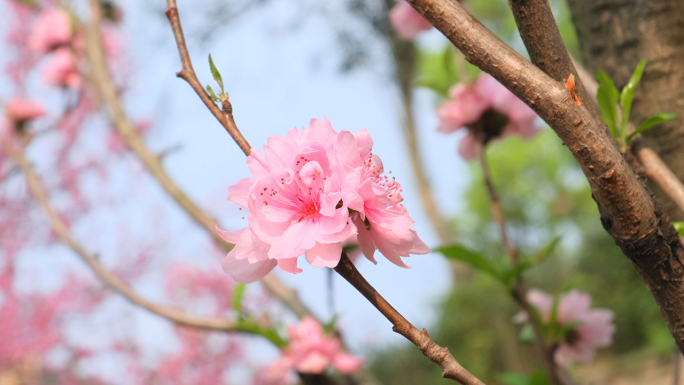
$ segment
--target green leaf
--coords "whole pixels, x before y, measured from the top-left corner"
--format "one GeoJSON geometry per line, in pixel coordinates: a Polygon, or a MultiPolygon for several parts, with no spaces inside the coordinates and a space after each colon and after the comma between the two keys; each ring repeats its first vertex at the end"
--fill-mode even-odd
{"type": "Polygon", "coordinates": [[[211,100],[215,102],[219,100],[219,99],[215,94],[211,87],[208,84],[206,87],[207,94],[208,93],[211,100]]]}
{"type": "Polygon", "coordinates": [[[680,237],[684,237],[684,222],[673,222],[672,224],[679,234],[680,237]]]}
{"type": "Polygon", "coordinates": [[[288,342],[283,339],[276,331],[270,328],[263,326],[261,326],[257,320],[251,317],[241,319],[236,322],[235,327],[238,330],[253,334],[260,335],[268,339],[278,347],[283,348],[287,346],[288,342]]]}
{"type": "Polygon", "coordinates": [[[453,47],[447,46],[444,50],[434,51],[418,50],[417,54],[416,79],[413,84],[416,87],[425,87],[431,89],[443,98],[447,98],[450,87],[460,80],[457,66],[455,62],[453,47]]]}
{"type": "Polygon", "coordinates": [[[225,93],[223,84],[221,76],[214,63],[212,59],[211,54],[209,54],[209,61],[210,67],[213,77],[217,83],[218,83],[221,88],[221,94],[225,93]]]}
{"type": "Polygon", "coordinates": [[[599,86],[597,94],[597,98],[599,103],[599,108],[604,121],[607,125],[613,137],[617,139],[618,135],[617,130],[617,121],[618,117],[617,104],[619,96],[619,92],[615,86],[613,80],[602,71],[599,69],[597,77],[599,82],[599,86]]]}
{"type": "Polygon", "coordinates": [[[332,318],[331,321],[323,325],[323,328],[326,334],[330,335],[333,334],[333,333],[335,329],[335,325],[339,318],[339,314],[335,314],[332,318]]]}
{"type": "Polygon", "coordinates": [[[232,298],[232,309],[241,314],[242,310],[242,301],[245,293],[246,285],[242,283],[237,283],[233,289],[232,298]]]}
{"type": "Polygon", "coordinates": [[[475,252],[469,250],[459,245],[453,244],[455,245],[446,246],[433,250],[441,253],[447,257],[447,258],[464,262],[475,268],[487,273],[498,280],[502,280],[502,275],[490,262],[490,261],[483,256],[475,252]]]}
{"type": "Polygon", "coordinates": [[[654,126],[670,120],[675,119],[677,115],[672,113],[661,113],[663,112],[652,115],[648,118],[638,126],[634,132],[630,134],[627,140],[628,144],[634,136],[647,130],[654,126]]]}
{"type": "Polygon", "coordinates": [[[526,323],[522,327],[518,336],[518,340],[523,343],[533,343],[535,339],[535,337],[532,325],[530,323],[526,323]]]}
{"type": "Polygon", "coordinates": [[[529,385],[529,377],[520,373],[505,373],[498,376],[498,381],[505,385],[529,385]]]}
{"type": "Polygon", "coordinates": [[[621,134],[624,139],[626,126],[629,119],[635,88],[640,80],[644,70],[646,64],[646,60],[642,60],[638,65],[628,83],[622,90],[620,97],[620,102],[622,109],[623,113],[621,121],[621,134]]]}
{"type": "Polygon", "coordinates": [[[550,385],[550,382],[546,374],[540,371],[537,371],[529,380],[528,385],[550,385]]]}
{"type": "Polygon", "coordinates": [[[545,247],[536,254],[530,257],[522,258],[518,264],[510,273],[510,279],[516,279],[523,273],[530,268],[544,261],[547,257],[551,255],[560,242],[561,237],[556,237],[545,247]]]}

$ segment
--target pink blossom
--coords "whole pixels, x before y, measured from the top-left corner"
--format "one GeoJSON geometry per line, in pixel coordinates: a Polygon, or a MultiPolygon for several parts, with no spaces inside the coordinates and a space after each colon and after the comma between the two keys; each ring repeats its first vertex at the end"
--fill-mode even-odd
{"type": "Polygon", "coordinates": [[[299,372],[304,373],[319,374],[324,372],[328,367],[332,366],[339,372],[343,374],[350,374],[360,369],[364,365],[364,360],[344,352],[341,348],[339,339],[325,335],[324,330],[318,322],[311,317],[305,317],[296,327],[288,326],[289,345],[285,350],[280,365],[286,365],[299,372]]]}
{"type": "Polygon", "coordinates": [[[400,257],[408,257],[409,253],[424,254],[430,250],[410,228],[414,224],[401,204],[400,185],[382,178],[382,164],[379,157],[371,154],[372,140],[365,129],[353,134],[345,130],[337,133],[328,121],[312,119],[308,130],[291,130],[285,137],[271,136],[263,154],[255,148],[246,160],[254,178],[245,178],[229,188],[229,200],[248,210],[248,227],[233,232],[217,231],[225,241],[236,244],[223,263],[223,270],[239,282],[251,282],[262,278],[277,265],[286,272],[299,273],[297,258],[304,253],[308,262],[316,267],[335,267],[340,259],[343,243],[355,235],[360,227],[359,242],[365,255],[373,261],[373,253],[377,248],[393,263],[405,267],[400,257]]]}
{"type": "Polygon", "coordinates": [[[46,83],[57,86],[62,86],[78,89],[82,86],[82,81],[78,71],[76,61],[70,49],[68,48],[61,48],[52,54],[42,72],[43,79],[46,83]]]}
{"type": "Polygon", "coordinates": [[[440,121],[439,131],[447,133],[453,132],[467,126],[470,133],[459,144],[459,152],[463,158],[469,160],[479,155],[481,145],[490,140],[511,135],[519,135],[525,138],[530,138],[538,132],[535,122],[537,115],[525,104],[496,80],[488,74],[483,74],[472,84],[468,85],[460,83],[453,86],[450,92],[451,99],[444,102],[436,111],[440,121]]]}
{"type": "Polygon", "coordinates": [[[72,32],[70,24],[70,19],[68,14],[61,10],[48,10],[41,13],[32,31],[29,42],[29,46],[35,53],[42,54],[47,53],[60,46],[68,43],[72,36],[72,32]]]}
{"type": "MultiPolygon", "coordinates": [[[[590,295],[576,290],[572,290],[561,297],[558,303],[557,314],[557,321],[560,326],[576,323],[578,325],[568,332],[565,338],[555,352],[554,359],[560,366],[568,366],[575,362],[589,362],[593,359],[598,348],[606,347],[612,345],[612,336],[616,328],[612,323],[615,314],[609,309],[590,309],[591,301],[590,295]]],[[[553,298],[542,290],[530,289],[527,295],[528,301],[539,311],[542,322],[546,324],[549,322],[553,306],[553,298]]]]}
{"type": "Polygon", "coordinates": [[[16,97],[6,103],[5,107],[8,117],[11,121],[18,122],[22,122],[35,119],[45,115],[45,111],[40,104],[32,100],[16,97]]]}
{"type": "Polygon", "coordinates": [[[393,7],[389,14],[389,18],[392,25],[398,35],[401,39],[409,41],[415,39],[420,33],[431,29],[432,25],[417,11],[408,3],[405,1],[401,1],[393,7]]]}

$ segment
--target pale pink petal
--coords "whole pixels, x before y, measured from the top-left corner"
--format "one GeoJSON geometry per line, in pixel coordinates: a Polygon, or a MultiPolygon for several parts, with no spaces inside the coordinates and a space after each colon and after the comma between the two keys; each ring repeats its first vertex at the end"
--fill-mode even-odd
{"type": "Polygon", "coordinates": [[[267,260],[255,263],[251,263],[247,260],[237,260],[233,258],[226,257],[222,265],[223,271],[230,275],[236,282],[245,283],[250,283],[259,280],[268,274],[277,264],[277,262],[273,260],[267,260]]]}
{"type": "Polygon", "coordinates": [[[306,251],[305,255],[308,262],[315,267],[325,267],[332,268],[336,267],[340,260],[342,249],[342,242],[334,243],[326,244],[318,243],[312,248],[306,251]]]}
{"type": "Polygon", "coordinates": [[[232,244],[236,244],[240,238],[241,234],[247,229],[245,228],[229,232],[221,229],[216,225],[215,224],[215,228],[219,237],[220,237],[227,242],[232,244]]]}
{"type": "Polygon", "coordinates": [[[233,185],[229,187],[229,195],[228,200],[243,207],[248,208],[248,195],[251,188],[254,184],[254,180],[251,178],[244,178],[233,185]]]}
{"type": "Polygon", "coordinates": [[[61,45],[68,43],[71,38],[72,33],[71,29],[69,16],[66,12],[59,10],[49,10],[41,13],[35,25],[29,40],[29,46],[35,53],[44,54],[61,45]]]}
{"type": "Polygon", "coordinates": [[[409,4],[406,1],[402,1],[393,7],[389,14],[390,22],[400,38],[404,40],[414,40],[421,32],[432,29],[432,25],[417,11],[409,4]]]}
{"type": "Polygon", "coordinates": [[[465,137],[460,140],[458,147],[458,151],[461,156],[464,160],[471,160],[476,158],[480,156],[482,149],[482,144],[469,132],[465,137]]]}
{"type": "Polygon", "coordinates": [[[364,366],[365,360],[354,356],[350,354],[341,352],[336,354],[333,359],[333,363],[332,364],[337,371],[343,374],[350,374],[355,372],[359,370],[364,366]]]}
{"type": "Polygon", "coordinates": [[[572,290],[563,296],[560,300],[558,306],[558,319],[561,324],[577,320],[583,320],[589,310],[591,303],[591,298],[588,293],[583,293],[577,290],[572,290]]]}
{"type": "Polygon", "coordinates": [[[536,289],[530,289],[527,293],[527,299],[529,303],[537,309],[540,314],[541,320],[545,323],[549,322],[551,311],[553,304],[553,297],[546,293],[540,290],[536,289]]]}
{"type": "Polygon", "coordinates": [[[295,258],[285,258],[276,260],[278,265],[280,269],[286,272],[296,274],[301,273],[303,270],[297,267],[297,257],[293,257],[295,258]]]}

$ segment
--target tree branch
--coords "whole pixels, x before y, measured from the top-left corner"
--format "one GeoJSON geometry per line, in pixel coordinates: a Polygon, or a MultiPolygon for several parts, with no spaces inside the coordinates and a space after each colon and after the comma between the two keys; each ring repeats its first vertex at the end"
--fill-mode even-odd
{"type": "Polygon", "coordinates": [[[214,330],[227,332],[246,331],[234,322],[225,319],[213,318],[204,318],[188,315],[176,309],[156,304],[143,298],[122,280],[108,270],[98,261],[97,257],[89,253],[75,240],[68,227],[50,203],[48,193],[30,163],[26,158],[22,150],[16,149],[8,152],[13,160],[25,174],[29,192],[45,211],[48,217],[53,230],[63,242],[67,244],[91,269],[99,279],[114,290],[120,293],[131,303],[180,325],[209,330],[214,330]]]}
{"type": "Polygon", "coordinates": [[[684,212],[684,185],[659,157],[656,152],[649,148],[645,147],[635,149],[636,154],[643,167],[643,171],[646,176],[666,193],[679,208],[684,212]]]}
{"type": "Polygon", "coordinates": [[[251,151],[251,147],[235,124],[232,113],[232,106],[227,99],[223,104],[223,110],[219,109],[211,99],[198,79],[195,72],[190,58],[182,28],[175,0],[167,0],[167,9],[166,14],[172,27],[179,51],[182,66],[182,70],[176,75],[185,80],[193,89],[216,118],[222,125],[235,141],[243,152],[248,156],[251,151]]]}
{"type": "MultiPolygon", "coordinates": [[[[219,222],[207,214],[184,193],[167,174],[162,165],[160,158],[149,150],[141,137],[127,116],[120,101],[117,90],[111,79],[101,42],[100,29],[101,12],[99,0],[91,0],[91,20],[87,27],[86,37],[88,58],[90,59],[93,82],[101,97],[108,106],[113,124],[128,146],[136,155],[148,170],[153,177],[157,179],[164,189],[191,217],[198,224],[202,227],[225,252],[229,252],[233,247],[219,237],[215,230],[215,225],[219,222]]],[[[313,316],[312,312],[304,305],[295,291],[284,284],[273,274],[269,274],[261,280],[265,288],[282,302],[300,318],[313,316]]],[[[218,112],[217,118],[230,133],[232,131],[223,122],[232,122],[232,127],[237,131],[231,115],[229,120],[210,99],[211,104],[218,112]]],[[[236,140],[242,149],[249,148],[248,144],[237,130],[238,135],[236,140]]],[[[190,71],[194,75],[191,64],[190,71]]]]}
{"type": "Polygon", "coordinates": [[[592,104],[576,105],[563,83],[553,79],[516,52],[470,15],[454,0],[408,0],[411,4],[465,54],[467,60],[489,73],[534,110],[560,137],[576,159],[588,180],[599,209],[603,226],[630,260],[646,283],[659,306],[680,349],[684,349],[684,249],[666,213],[654,199],[651,192],[639,180],[616,146],[606,126],[587,106],[592,104]]]}
{"type": "Polygon", "coordinates": [[[420,331],[408,321],[387,302],[365,279],[355,267],[343,251],[339,264],[333,269],[353,286],[378,310],[392,323],[394,331],[402,335],[418,347],[424,355],[443,368],[443,377],[453,380],[465,385],[483,385],[485,384],[461,366],[446,348],[441,347],[431,340],[426,329],[420,331]]]}
{"type": "Polygon", "coordinates": [[[588,104],[595,117],[600,117],[594,96],[588,93],[574,65],[570,54],[564,44],[552,12],[548,0],[510,0],[509,3],[516,21],[520,34],[530,56],[532,62],[543,71],[557,81],[565,82],[572,73],[576,80],[576,92],[582,101],[588,104]]]}

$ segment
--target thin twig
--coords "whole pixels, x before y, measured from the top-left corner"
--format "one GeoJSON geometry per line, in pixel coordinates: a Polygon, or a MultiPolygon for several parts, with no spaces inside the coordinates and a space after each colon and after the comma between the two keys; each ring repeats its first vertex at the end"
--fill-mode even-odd
{"type": "MultiPolygon", "coordinates": [[[[654,183],[684,212],[684,185],[681,181],[662,160],[655,151],[644,146],[638,145],[632,147],[643,168],[643,172],[650,181],[654,183]]],[[[571,56],[575,67],[588,92],[595,98],[597,94],[598,84],[585,68],[571,56]]],[[[634,132],[634,125],[628,121],[628,132],[634,132]]]]}
{"type": "MultiPolygon", "coordinates": [[[[99,29],[101,17],[100,5],[98,0],[91,0],[91,20],[87,28],[86,38],[88,55],[91,65],[92,76],[95,86],[101,97],[109,107],[110,115],[116,129],[123,138],[127,145],[136,155],[145,166],[153,177],[157,179],[167,193],[214,239],[215,243],[227,252],[233,248],[219,237],[215,230],[216,220],[204,212],[195,202],[191,200],[169,176],[163,167],[160,156],[150,151],[124,111],[117,90],[112,81],[108,69],[99,29]]],[[[284,284],[273,274],[269,274],[261,280],[265,288],[296,314],[298,318],[313,316],[312,312],[304,305],[295,291],[284,284]]],[[[221,123],[232,121],[232,127],[236,130],[232,117],[228,118],[209,100],[211,104],[219,113],[217,117],[221,123]]],[[[238,143],[243,151],[250,148],[238,131],[238,143]]],[[[194,74],[190,63],[190,72],[194,74]]],[[[232,130],[224,125],[229,132],[232,130]]]]}
{"type": "Polygon", "coordinates": [[[249,155],[251,151],[251,147],[235,124],[232,113],[232,107],[229,101],[223,102],[223,110],[219,109],[211,99],[198,79],[193,67],[185,40],[175,0],[167,0],[167,9],[166,14],[171,26],[178,46],[182,67],[181,71],[177,73],[177,76],[185,80],[193,89],[212,113],[232,137],[245,154],[249,155]]]}
{"type": "Polygon", "coordinates": [[[459,364],[447,348],[441,347],[431,340],[426,329],[420,331],[408,321],[383,298],[365,279],[355,267],[343,251],[340,261],[334,270],[353,286],[379,311],[392,323],[394,331],[402,335],[418,347],[423,354],[443,369],[443,377],[453,380],[465,385],[485,385],[478,379],[459,364]]]}
{"type": "Polygon", "coordinates": [[[663,190],[682,211],[684,211],[684,185],[660,158],[656,152],[646,147],[642,147],[636,150],[636,154],[643,167],[643,171],[648,178],[663,190]]]}

